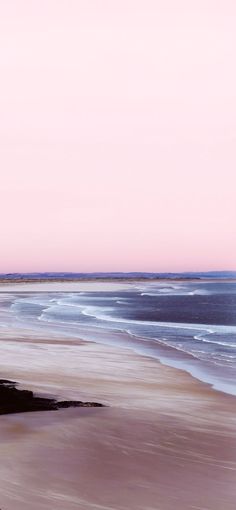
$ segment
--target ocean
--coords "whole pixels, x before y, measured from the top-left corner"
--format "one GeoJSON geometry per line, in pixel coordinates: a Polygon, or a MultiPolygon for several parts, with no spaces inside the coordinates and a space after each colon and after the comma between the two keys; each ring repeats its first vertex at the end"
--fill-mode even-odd
{"type": "MultiPolygon", "coordinates": [[[[236,395],[236,283],[232,281],[209,279],[193,281],[184,279],[160,281],[131,281],[123,289],[115,286],[103,291],[101,282],[99,291],[74,292],[60,292],[1,291],[0,296],[0,325],[1,345],[3,349],[7,331],[8,342],[12,331],[17,332],[19,337],[18,350],[20,346],[20,340],[27,336],[37,336],[78,339],[125,347],[143,355],[160,360],[163,363],[189,372],[196,378],[209,384],[219,391],[236,395]]],[[[14,355],[14,345],[11,353],[14,355]]]]}

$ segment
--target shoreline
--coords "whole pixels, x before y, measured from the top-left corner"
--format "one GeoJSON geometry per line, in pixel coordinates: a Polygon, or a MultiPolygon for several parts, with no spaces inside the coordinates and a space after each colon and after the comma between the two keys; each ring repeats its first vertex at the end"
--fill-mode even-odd
{"type": "MultiPolygon", "coordinates": [[[[63,342],[49,339],[33,337],[34,339],[26,339],[26,344],[37,345],[52,345],[59,348],[76,346],[78,350],[76,361],[76,375],[71,376],[69,369],[65,375],[63,366],[58,365],[47,367],[47,371],[37,367],[23,368],[19,364],[7,369],[1,365],[1,374],[0,387],[5,381],[18,386],[20,391],[25,390],[32,391],[35,395],[44,398],[49,397],[58,401],[64,397],[69,399],[72,395],[78,397],[81,393],[83,400],[92,397],[91,389],[93,388],[97,400],[98,396],[106,394],[105,405],[131,409],[139,407],[135,405],[137,394],[139,403],[139,383],[148,398],[142,405],[143,409],[152,405],[160,404],[158,395],[153,391],[161,385],[161,394],[166,391],[162,386],[164,381],[167,381],[167,394],[170,388],[174,395],[169,395],[169,399],[175,401],[178,396],[177,390],[181,391],[181,395],[188,393],[189,389],[194,389],[194,394],[201,393],[203,400],[205,395],[206,401],[217,399],[227,402],[236,407],[236,401],[235,396],[214,388],[211,383],[200,380],[182,367],[176,367],[151,356],[135,352],[132,348],[99,343],[95,341],[88,341],[77,339],[75,344],[73,340],[65,338],[63,342]],[[122,391],[119,395],[119,400],[113,397],[118,393],[111,388],[117,385],[123,388],[128,381],[130,389],[125,388],[125,403],[122,399],[122,391]],[[130,391],[130,401],[127,407],[127,396],[130,391]],[[109,379],[109,390],[105,385],[109,379]],[[95,367],[98,361],[99,367],[95,367]],[[50,369],[47,377],[48,368],[50,369]]],[[[73,364],[73,354],[70,360],[73,364]]],[[[10,339],[10,343],[15,342],[10,339]]],[[[22,339],[18,342],[22,344],[22,339]]]]}
{"type": "MultiPolygon", "coordinates": [[[[88,291],[92,285],[93,290],[100,290],[99,286],[101,283],[103,290],[111,290],[116,284],[116,289],[118,290],[129,288],[131,284],[153,284],[162,283],[171,284],[171,282],[178,283],[236,283],[236,278],[231,277],[217,278],[218,277],[210,278],[197,277],[193,278],[176,277],[170,278],[147,278],[143,277],[128,278],[130,277],[118,278],[111,277],[103,278],[96,278],[93,277],[89,278],[80,278],[76,279],[72,278],[15,278],[0,278],[0,292],[6,292],[10,289],[15,291],[20,290],[24,291],[26,285],[30,285],[29,293],[35,287],[35,292],[44,290],[48,291],[47,285],[51,285],[52,289],[52,292],[57,292],[56,285],[68,285],[68,292],[70,292],[73,285],[81,286],[82,290],[87,290],[86,285],[88,285],[88,291]],[[44,285],[46,289],[42,289],[44,285]]],[[[62,291],[67,292],[67,289],[62,291]]],[[[60,292],[61,288],[57,290],[60,292]]]]}
{"type": "MultiPolygon", "coordinates": [[[[109,348],[123,352],[125,357],[128,353],[135,357],[142,358],[169,368],[175,372],[182,372],[195,381],[209,389],[226,397],[228,396],[235,399],[236,393],[228,388],[223,388],[222,383],[218,381],[212,382],[208,375],[203,373],[199,374],[198,359],[192,358],[190,354],[184,353],[179,354],[179,352],[173,353],[173,349],[169,346],[164,344],[160,344],[160,350],[158,356],[143,352],[131,344],[119,344],[119,333],[109,332],[109,337],[116,337],[115,343],[110,340],[102,342],[96,339],[88,340],[79,338],[61,337],[58,339],[56,335],[49,338],[35,335],[32,339],[30,335],[25,337],[15,336],[4,338],[5,349],[8,344],[15,344],[20,346],[25,345],[53,346],[61,348],[67,346],[75,347],[95,345],[99,349],[100,347],[105,349],[109,348]]],[[[14,377],[19,382],[15,383],[24,385],[25,379],[20,377],[20,373],[16,372],[14,377]]],[[[12,371],[4,371],[4,367],[1,367],[6,379],[12,379],[12,371]]],[[[27,379],[26,380],[31,386],[33,381],[27,379]]],[[[36,386],[36,393],[39,391],[36,386]]]]}
{"type": "MultiPolygon", "coordinates": [[[[165,367],[168,367],[178,372],[184,372],[196,381],[208,387],[213,391],[221,394],[235,398],[236,394],[235,390],[231,388],[230,383],[219,381],[207,373],[199,364],[198,359],[193,357],[190,353],[179,351],[164,343],[159,343],[159,351],[154,354],[148,352],[143,352],[139,342],[139,337],[133,338],[124,345],[120,340],[120,336],[124,338],[124,333],[113,333],[114,340],[104,339],[104,341],[94,338],[90,340],[83,338],[73,337],[69,336],[64,338],[54,333],[52,337],[48,338],[48,334],[40,336],[36,335],[32,335],[32,331],[27,332],[27,336],[22,336],[22,331],[12,330],[10,337],[8,332],[4,337],[4,331],[1,332],[4,343],[3,348],[10,344],[14,343],[20,346],[25,345],[42,345],[48,346],[52,345],[60,347],[65,346],[77,347],[81,345],[87,345],[94,344],[106,348],[106,346],[126,352],[131,352],[136,356],[145,358],[160,364],[165,367]]],[[[12,379],[12,373],[7,371],[6,379],[12,379]]],[[[18,381],[21,382],[17,376],[13,377],[18,381]]]]}
{"type": "MultiPolygon", "coordinates": [[[[76,280],[62,280],[52,281],[52,279],[45,279],[41,281],[36,280],[29,282],[29,280],[17,281],[13,280],[0,286],[0,294],[10,292],[19,293],[50,292],[54,293],[61,292],[65,293],[90,292],[96,293],[113,291],[127,291],[139,285],[143,281],[125,279],[121,280],[109,278],[103,280],[99,278],[83,278],[76,280]]],[[[202,365],[192,354],[182,351],[180,356],[178,349],[167,345],[156,339],[159,353],[156,351],[152,357],[158,360],[165,365],[185,371],[196,379],[209,385],[216,391],[236,396],[235,385],[229,377],[225,377],[222,371],[222,377],[217,378],[210,366],[208,370],[207,364],[202,361],[202,365]]],[[[135,339],[135,334],[133,340],[127,339],[128,343],[134,351],[149,356],[152,349],[148,347],[145,354],[139,345],[139,338],[135,339]]],[[[193,324],[190,322],[183,325],[184,329],[194,329],[198,330],[211,327],[221,328],[221,325],[207,324],[193,324]]],[[[169,284],[176,281],[178,283],[179,279],[167,279],[156,279],[156,283],[164,283],[169,284]]],[[[186,282],[204,283],[208,279],[192,279],[186,278],[186,282]]],[[[170,322],[171,327],[181,327],[182,323],[174,323],[170,322]]],[[[222,279],[211,279],[211,283],[219,280],[222,284],[222,279]]],[[[167,324],[159,321],[159,326],[167,324]]],[[[108,344],[113,345],[113,342],[108,340],[108,344]]],[[[152,282],[148,280],[148,284],[152,285],[152,282]]],[[[91,335],[91,342],[93,340],[91,335]]],[[[224,281],[228,280],[224,278],[224,281]]],[[[85,335],[85,341],[87,340],[85,335]]]]}
{"type": "MultiPolygon", "coordinates": [[[[32,344],[50,346],[68,346],[77,347],[82,345],[89,346],[94,344],[105,348],[107,347],[115,350],[117,349],[122,351],[127,354],[127,352],[133,354],[134,357],[143,358],[155,363],[159,364],[164,367],[168,367],[175,372],[185,374],[193,380],[214,392],[226,397],[228,396],[234,399],[236,398],[236,393],[228,388],[224,388],[222,383],[218,381],[213,382],[207,375],[203,373],[199,376],[199,370],[198,365],[194,366],[195,358],[191,358],[190,354],[182,354],[179,358],[173,355],[172,348],[164,344],[160,346],[163,352],[159,353],[158,357],[140,352],[132,346],[127,345],[126,347],[121,345],[107,342],[102,343],[96,340],[87,340],[76,338],[66,338],[58,340],[54,336],[50,339],[43,337],[34,337],[34,340],[27,338],[10,338],[3,340],[7,343],[15,343],[20,345],[25,344],[31,345],[32,344]]],[[[16,384],[21,385],[25,383],[25,379],[22,379],[16,376],[17,380],[16,384]]],[[[12,374],[11,371],[6,371],[6,380],[10,377],[10,383],[12,374]]],[[[29,380],[30,387],[33,383],[29,380]]]]}
{"type": "MultiPolygon", "coordinates": [[[[158,344],[158,350],[154,351],[150,342],[150,346],[145,346],[145,352],[139,342],[139,337],[134,336],[127,339],[127,348],[132,350],[140,355],[144,355],[153,359],[158,360],[164,365],[174,368],[178,370],[183,370],[189,374],[195,379],[209,386],[215,391],[231,395],[236,396],[235,388],[230,379],[224,378],[224,374],[218,380],[212,372],[208,369],[206,364],[202,363],[190,353],[180,351],[156,339],[156,348],[158,344]]],[[[117,279],[108,278],[104,280],[93,278],[86,278],[77,280],[58,280],[53,282],[51,279],[45,279],[41,281],[36,280],[29,282],[29,279],[17,282],[14,280],[9,281],[3,285],[0,279],[0,294],[9,292],[18,293],[50,292],[54,293],[58,292],[69,293],[85,292],[118,291],[124,291],[135,288],[135,284],[139,285],[143,281],[135,280],[123,279],[122,282],[117,279]]],[[[104,345],[108,344],[112,346],[116,343],[121,346],[125,342],[114,332],[107,334],[104,329],[103,335],[105,340],[96,338],[95,340],[91,337],[90,341],[94,341],[104,345]],[[113,336],[116,340],[116,342],[111,341],[113,336]]],[[[210,325],[188,323],[183,325],[185,329],[192,328],[197,330],[204,327],[207,329],[210,325]]],[[[170,284],[179,279],[156,279],[156,282],[170,284]]],[[[69,338],[65,341],[75,345],[79,342],[77,338],[69,338]]],[[[15,338],[19,333],[17,331],[12,335],[12,341],[22,343],[20,339],[15,338]]],[[[187,278],[186,281],[205,282],[200,279],[195,280],[187,278]]],[[[175,327],[181,327],[181,323],[171,323],[175,327]]],[[[4,338],[4,329],[1,327],[1,333],[4,338]]],[[[31,343],[29,333],[27,343],[31,343]]],[[[85,343],[89,337],[85,335],[84,339],[85,343]]],[[[56,344],[57,341],[54,333],[54,343],[56,344]]],[[[63,343],[58,339],[58,345],[63,343]]],[[[149,279],[148,284],[153,285],[149,279]]],[[[6,337],[10,333],[6,331],[6,337]]],[[[216,281],[211,278],[211,282],[216,281]]],[[[165,323],[159,322],[160,325],[165,323]]],[[[219,325],[214,327],[220,327],[219,325]]]]}

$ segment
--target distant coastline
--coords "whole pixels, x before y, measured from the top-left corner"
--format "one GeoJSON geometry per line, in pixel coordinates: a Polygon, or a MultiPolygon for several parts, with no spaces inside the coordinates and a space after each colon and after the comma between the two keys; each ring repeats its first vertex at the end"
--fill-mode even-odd
{"type": "Polygon", "coordinates": [[[103,272],[83,273],[61,272],[26,273],[4,273],[0,274],[0,283],[12,283],[59,282],[73,282],[77,281],[88,282],[88,281],[95,282],[97,281],[102,282],[121,282],[144,281],[159,282],[168,280],[183,281],[210,281],[219,280],[229,281],[236,280],[236,271],[212,271],[208,272],[191,272],[173,273],[167,272],[163,273],[137,272],[103,272]]]}

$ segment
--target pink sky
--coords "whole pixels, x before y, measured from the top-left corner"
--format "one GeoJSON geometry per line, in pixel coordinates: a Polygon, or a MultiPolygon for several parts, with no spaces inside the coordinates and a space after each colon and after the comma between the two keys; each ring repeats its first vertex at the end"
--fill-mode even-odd
{"type": "Polygon", "coordinates": [[[1,186],[0,190],[1,238],[0,272],[23,271],[103,271],[120,270],[168,271],[224,269],[236,269],[236,71],[235,62],[236,40],[236,3],[228,0],[40,0],[3,0],[0,5],[0,158],[1,186]]]}

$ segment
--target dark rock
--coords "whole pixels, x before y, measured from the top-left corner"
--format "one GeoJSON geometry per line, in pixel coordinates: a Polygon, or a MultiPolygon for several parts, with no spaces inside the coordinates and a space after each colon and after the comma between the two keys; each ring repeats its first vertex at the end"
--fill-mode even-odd
{"type": "Polygon", "coordinates": [[[12,381],[0,379],[0,415],[6,414],[27,412],[57,410],[62,408],[77,407],[104,407],[103,404],[93,402],[71,401],[58,401],[54,399],[34,396],[33,392],[28,390],[21,390],[16,387],[17,383],[12,381]]]}
{"type": "Polygon", "coordinates": [[[100,403],[92,402],[73,401],[63,401],[61,402],[57,402],[58,408],[78,407],[104,407],[104,405],[100,403]]]}

